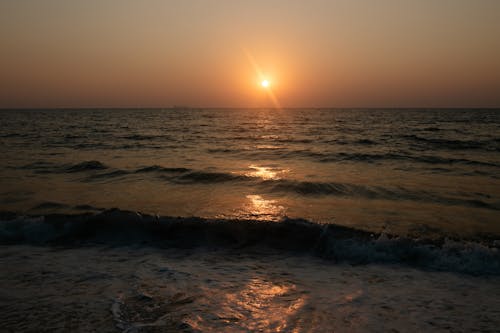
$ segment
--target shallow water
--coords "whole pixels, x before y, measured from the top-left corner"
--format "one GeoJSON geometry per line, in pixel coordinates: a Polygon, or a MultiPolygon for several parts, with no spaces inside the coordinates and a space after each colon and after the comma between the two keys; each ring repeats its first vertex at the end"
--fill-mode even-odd
{"type": "Polygon", "coordinates": [[[379,232],[428,236],[433,233],[463,236],[500,235],[500,112],[496,110],[259,110],[211,110],[48,110],[0,111],[0,178],[0,210],[34,214],[83,212],[115,207],[162,215],[268,220],[279,220],[286,216],[321,223],[333,223],[379,232]]]}
{"type": "Polygon", "coordinates": [[[271,332],[442,332],[495,332],[500,326],[500,287],[497,277],[476,277],[442,272],[422,271],[407,267],[376,265],[356,266],[336,264],[306,255],[290,256],[281,252],[258,249],[245,251],[160,249],[141,246],[116,247],[100,246],[73,248],[18,246],[0,247],[0,265],[9,269],[0,271],[2,285],[0,302],[2,327],[8,331],[92,332],[248,332],[252,331],[271,332]]]}

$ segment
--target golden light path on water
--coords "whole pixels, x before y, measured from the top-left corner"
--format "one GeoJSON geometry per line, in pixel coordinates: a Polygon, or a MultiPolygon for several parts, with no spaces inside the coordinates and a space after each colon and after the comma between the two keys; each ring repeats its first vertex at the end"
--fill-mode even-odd
{"type": "MultiPolygon", "coordinates": [[[[229,196],[227,198],[235,203],[235,208],[230,212],[223,214],[217,214],[216,217],[221,218],[232,218],[256,220],[269,221],[280,221],[285,215],[287,208],[286,200],[266,197],[258,192],[251,192],[241,197],[236,198],[229,196]]],[[[284,169],[275,167],[261,166],[255,164],[251,164],[242,172],[232,172],[238,175],[253,178],[257,181],[277,181],[284,178],[285,174],[289,173],[291,169],[284,169]]]]}
{"type": "MultiPolygon", "coordinates": [[[[219,309],[214,315],[227,325],[238,322],[242,329],[251,331],[282,332],[286,331],[295,332],[301,327],[296,324],[300,319],[299,313],[307,303],[307,295],[298,292],[295,284],[288,282],[275,282],[260,278],[256,276],[248,281],[245,286],[233,292],[229,292],[221,297],[219,309]]],[[[208,323],[200,316],[196,316],[187,322],[194,328],[203,331],[208,323]]],[[[208,290],[207,293],[212,292],[208,290]]]]}
{"type": "Polygon", "coordinates": [[[273,200],[265,199],[260,195],[247,195],[246,198],[250,200],[249,204],[245,206],[244,211],[252,217],[262,219],[272,220],[276,220],[280,218],[284,215],[285,209],[284,207],[278,204],[277,200],[273,200]]]}
{"type": "Polygon", "coordinates": [[[284,174],[290,172],[290,170],[288,169],[275,169],[268,167],[260,166],[252,164],[248,167],[251,171],[245,173],[245,176],[252,177],[256,177],[260,178],[264,180],[277,180],[282,179],[284,174]]]}
{"type": "MultiPolygon", "coordinates": [[[[260,195],[256,194],[250,194],[245,197],[250,201],[244,206],[244,210],[249,217],[254,218],[272,220],[278,220],[285,215],[285,207],[279,204],[277,200],[264,198],[260,195]]],[[[284,174],[285,174],[291,171],[288,169],[275,169],[268,167],[251,164],[249,167],[250,171],[245,173],[245,176],[259,178],[263,180],[277,180],[282,179],[284,174]]]]}

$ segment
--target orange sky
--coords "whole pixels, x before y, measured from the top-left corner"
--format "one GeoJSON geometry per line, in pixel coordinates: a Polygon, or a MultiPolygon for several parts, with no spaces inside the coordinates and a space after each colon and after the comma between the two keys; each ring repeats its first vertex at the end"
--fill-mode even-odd
{"type": "Polygon", "coordinates": [[[258,83],[259,76],[246,53],[250,54],[262,72],[271,82],[271,90],[282,107],[500,107],[500,1],[494,0],[393,0],[257,1],[217,0],[142,1],[120,0],[5,0],[0,3],[0,107],[165,107],[176,105],[215,107],[255,107],[272,105],[269,95],[258,83]]]}

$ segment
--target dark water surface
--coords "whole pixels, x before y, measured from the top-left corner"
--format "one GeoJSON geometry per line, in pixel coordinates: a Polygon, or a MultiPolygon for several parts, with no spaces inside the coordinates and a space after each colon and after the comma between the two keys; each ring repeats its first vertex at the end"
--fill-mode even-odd
{"type": "Polygon", "coordinates": [[[500,318],[500,110],[235,110],[0,110],[0,322],[3,329],[10,332],[388,332],[498,332],[500,318]]]}
{"type": "Polygon", "coordinates": [[[136,110],[0,110],[0,210],[26,214],[93,212],[113,207],[153,214],[173,216],[265,220],[277,221],[286,217],[301,218],[320,223],[332,223],[372,231],[417,236],[447,235],[500,237],[500,110],[314,110],[305,109],[277,110],[236,109],[226,110],[136,110]]]}

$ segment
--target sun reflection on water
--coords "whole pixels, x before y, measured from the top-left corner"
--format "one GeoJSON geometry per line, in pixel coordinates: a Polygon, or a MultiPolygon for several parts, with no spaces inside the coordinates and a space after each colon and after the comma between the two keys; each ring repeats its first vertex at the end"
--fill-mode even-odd
{"type": "Polygon", "coordinates": [[[285,215],[286,209],[279,200],[269,199],[265,199],[263,196],[255,194],[249,194],[244,197],[243,202],[239,201],[238,207],[227,213],[216,215],[217,218],[233,218],[245,220],[276,221],[280,221],[285,215]]]}
{"type": "Polygon", "coordinates": [[[252,170],[248,172],[245,175],[249,177],[255,177],[260,178],[264,180],[277,180],[282,179],[283,174],[290,172],[290,170],[288,169],[277,169],[269,167],[253,165],[250,165],[248,168],[252,170]]]}
{"type": "MultiPolygon", "coordinates": [[[[300,314],[307,302],[307,296],[297,290],[296,286],[292,283],[284,281],[279,282],[277,281],[273,282],[259,277],[254,277],[247,282],[242,288],[226,294],[222,297],[221,302],[215,315],[216,318],[226,325],[231,326],[235,325],[246,331],[261,331],[272,332],[295,331],[294,329],[299,320],[300,314]]],[[[202,330],[206,329],[207,322],[201,316],[193,317],[189,324],[194,328],[202,330]]]]}
{"type": "Polygon", "coordinates": [[[292,284],[279,284],[261,279],[253,278],[239,293],[227,295],[226,299],[228,304],[233,304],[236,308],[249,316],[246,328],[253,331],[264,330],[281,332],[286,329],[289,321],[293,316],[304,304],[305,300],[303,296],[296,295],[296,287],[292,284]]]}
{"type": "Polygon", "coordinates": [[[251,218],[256,218],[270,220],[278,220],[284,215],[285,209],[284,207],[278,204],[276,200],[265,200],[262,196],[258,195],[247,195],[246,198],[250,199],[250,204],[245,207],[246,213],[250,215],[251,218]]]}

